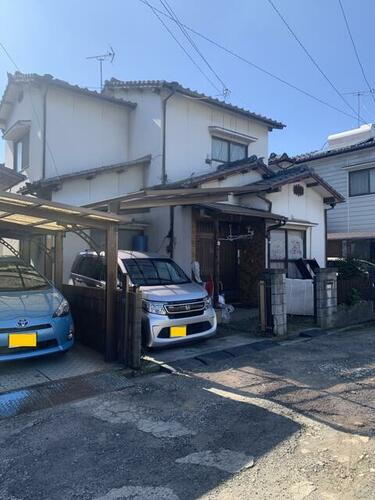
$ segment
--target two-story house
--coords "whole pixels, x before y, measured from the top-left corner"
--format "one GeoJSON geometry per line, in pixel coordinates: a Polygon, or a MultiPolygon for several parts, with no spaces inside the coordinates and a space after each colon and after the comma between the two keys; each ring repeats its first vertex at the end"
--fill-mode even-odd
{"type": "Polygon", "coordinates": [[[345,198],[345,203],[341,203],[335,210],[327,212],[327,226],[328,238],[327,255],[333,257],[355,257],[375,261],[375,128],[373,124],[367,124],[355,129],[331,135],[327,139],[326,147],[321,150],[292,157],[285,154],[279,156],[271,155],[269,161],[270,165],[278,165],[283,168],[293,165],[305,165],[311,167],[345,198]]]}
{"type": "MultiPolygon", "coordinates": [[[[121,231],[119,245],[123,248],[132,248],[132,237],[142,232],[148,236],[149,250],[172,254],[189,274],[191,261],[196,259],[202,262],[205,273],[210,275],[215,252],[213,246],[213,218],[219,224],[218,231],[220,270],[224,288],[238,290],[246,288],[238,271],[241,262],[245,265],[250,282],[255,282],[265,267],[286,267],[291,277],[300,277],[292,261],[298,258],[316,258],[320,266],[325,264],[325,210],[343,198],[310,169],[300,168],[289,170],[288,174],[276,172],[267,166],[269,132],[275,129],[283,129],[282,123],[188,89],[175,82],[156,81],[126,82],[113,79],[107,82],[102,93],[93,92],[50,77],[17,73],[10,76],[0,107],[0,122],[6,147],[5,165],[27,176],[21,191],[72,204],[88,206],[105,206],[105,202],[112,203],[111,210],[118,208],[134,214],[134,223],[121,231]],[[217,188],[226,192],[225,207],[175,203],[171,201],[143,210],[128,210],[121,202],[121,197],[148,189],[183,189],[190,188],[217,188]],[[249,241],[248,247],[240,246],[238,239],[249,241]]],[[[66,278],[73,258],[82,243],[66,238],[65,245],[66,278]]]]}

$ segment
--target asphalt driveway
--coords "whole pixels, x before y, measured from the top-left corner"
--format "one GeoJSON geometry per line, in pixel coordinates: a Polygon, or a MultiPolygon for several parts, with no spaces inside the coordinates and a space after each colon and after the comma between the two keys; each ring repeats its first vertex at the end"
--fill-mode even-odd
{"type": "Polygon", "coordinates": [[[2,420],[0,428],[0,498],[5,500],[38,499],[58,500],[79,499],[239,499],[370,499],[375,491],[374,431],[375,427],[375,326],[277,345],[263,344],[263,348],[243,348],[223,356],[218,355],[187,363],[175,374],[158,374],[132,380],[123,390],[2,420]]]}

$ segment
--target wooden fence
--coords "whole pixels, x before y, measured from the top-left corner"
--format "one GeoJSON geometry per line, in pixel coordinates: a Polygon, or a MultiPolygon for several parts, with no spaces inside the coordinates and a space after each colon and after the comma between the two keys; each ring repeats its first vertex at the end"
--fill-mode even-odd
{"type": "MultiPolygon", "coordinates": [[[[75,326],[75,332],[76,340],[101,353],[105,354],[106,324],[106,313],[105,290],[101,289],[68,285],[62,285],[61,291],[70,304],[72,314],[75,326]]],[[[115,321],[117,337],[117,346],[118,360],[133,368],[139,368],[141,356],[141,317],[142,313],[141,302],[141,293],[138,288],[132,288],[125,286],[122,291],[116,291],[115,312],[115,321]]]]}

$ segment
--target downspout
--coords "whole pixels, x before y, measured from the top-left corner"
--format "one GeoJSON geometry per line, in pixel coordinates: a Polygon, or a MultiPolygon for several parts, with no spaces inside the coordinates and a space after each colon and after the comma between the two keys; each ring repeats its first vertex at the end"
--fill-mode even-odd
{"type": "Polygon", "coordinates": [[[327,219],[327,212],[335,208],[336,204],[336,202],[334,202],[330,204],[330,208],[326,208],[324,211],[324,216],[325,234],[325,267],[327,267],[327,244],[328,238],[327,219]]]}
{"type": "Polygon", "coordinates": [[[42,156],[42,179],[45,179],[46,175],[46,142],[47,120],[47,101],[48,85],[46,85],[43,96],[43,141],[42,148],[43,146],[42,156]]]}
{"type": "MultiPolygon", "coordinates": [[[[167,97],[163,99],[162,104],[162,117],[163,127],[162,131],[163,135],[162,142],[162,173],[161,180],[163,185],[167,184],[166,159],[166,134],[167,126],[166,128],[167,112],[167,103],[170,98],[175,94],[176,90],[174,89],[169,93],[167,97]]],[[[170,227],[168,236],[169,238],[169,244],[167,250],[169,254],[171,259],[173,259],[174,251],[174,206],[170,206],[170,227]]]]}
{"type": "Polygon", "coordinates": [[[167,183],[166,160],[166,130],[167,108],[167,103],[170,98],[176,93],[175,89],[173,89],[170,93],[162,102],[162,115],[163,127],[162,131],[163,135],[162,142],[162,174],[161,178],[162,184],[166,184],[167,183]]]}
{"type": "Polygon", "coordinates": [[[276,224],[272,225],[267,228],[266,229],[267,251],[267,268],[269,268],[270,264],[270,233],[273,229],[274,230],[278,229],[286,225],[287,220],[283,219],[285,220],[280,220],[280,222],[276,224]]]}

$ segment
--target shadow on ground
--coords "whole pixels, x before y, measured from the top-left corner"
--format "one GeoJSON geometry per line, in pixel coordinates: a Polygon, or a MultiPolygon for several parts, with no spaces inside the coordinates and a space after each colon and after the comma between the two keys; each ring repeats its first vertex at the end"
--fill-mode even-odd
{"type": "Polygon", "coordinates": [[[240,396],[252,397],[276,403],[338,430],[370,436],[374,435],[375,423],[375,336],[373,327],[355,333],[347,332],[321,336],[302,342],[287,342],[280,345],[267,341],[240,347],[223,353],[215,353],[193,360],[174,364],[177,369],[188,370],[207,381],[211,381],[219,389],[224,390],[228,389],[240,396]]]}
{"type": "Polygon", "coordinates": [[[229,479],[237,472],[247,468],[300,430],[300,426],[291,419],[255,405],[232,400],[211,392],[212,387],[207,381],[185,376],[158,375],[128,389],[72,404],[3,421],[0,433],[0,498],[64,500],[69,499],[89,499],[140,498],[187,499],[198,498],[229,479]]]}

